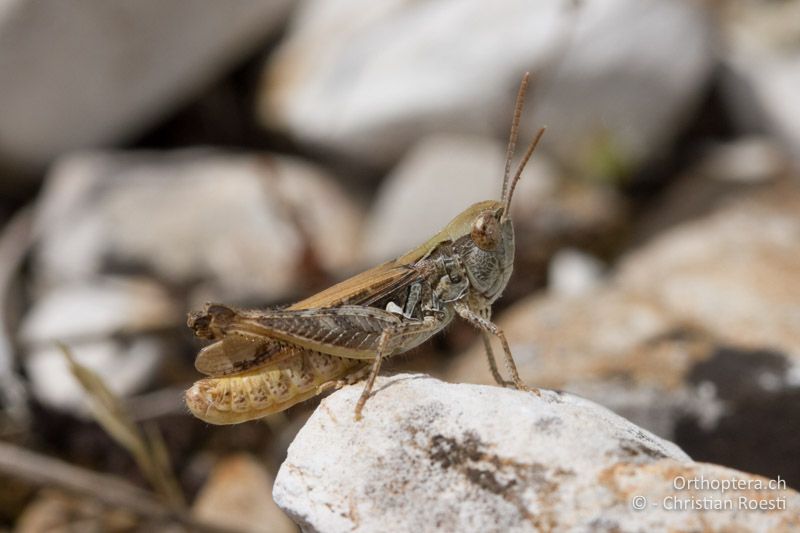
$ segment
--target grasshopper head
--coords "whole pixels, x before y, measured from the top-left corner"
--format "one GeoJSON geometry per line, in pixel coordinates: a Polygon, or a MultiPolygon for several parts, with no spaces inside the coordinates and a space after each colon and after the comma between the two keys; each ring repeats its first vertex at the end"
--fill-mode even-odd
{"type": "Polygon", "coordinates": [[[460,248],[460,254],[472,287],[489,305],[498,298],[504,289],[512,272],[515,248],[513,224],[510,215],[511,200],[517,183],[528,161],[533,153],[545,130],[541,128],[528,147],[515,173],[511,175],[511,166],[529,74],[525,73],[518,93],[507,153],[501,201],[491,201],[475,204],[464,213],[472,219],[469,237],[460,248]]]}
{"type": "Polygon", "coordinates": [[[504,216],[505,210],[501,201],[486,201],[474,205],[464,213],[472,213],[470,230],[457,242],[457,249],[471,286],[476,296],[481,296],[489,304],[498,298],[504,289],[512,272],[514,256],[514,232],[511,218],[504,216]]]}

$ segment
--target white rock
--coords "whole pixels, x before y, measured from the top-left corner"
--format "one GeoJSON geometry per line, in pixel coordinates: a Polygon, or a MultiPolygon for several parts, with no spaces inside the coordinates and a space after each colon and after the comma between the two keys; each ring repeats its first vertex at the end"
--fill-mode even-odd
{"type": "Polygon", "coordinates": [[[158,284],[143,278],[106,277],[79,284],[58,286],[38,297],[24,319],[19,332],[19,340],[28,345],[52,343],[58,341],[69,342],[75,339],[102,338],[118,334],[131,334],[143,331],[163,330],[183,322],[183,311],[174,299],[158,284]]]}
{"type": "Polygon", "coordinates": [[[63,353],[55,343],[62,342],[69,345],[78,361],[101,376],[110,389],[120,397],[125,397],[149,384],[169,351],[168,344],[157,334],[184,322],[183,309],[162,287],[152,281],[142,278],[104,277],[82,283],[56,286],[39,296],[22,321],[18,338],[27,353],[22,360],[34,394],[45,405],[82,415],[88,414],[82,386],[72,377],[63,353]]]}
{"type": "Polygon", "coordinates": [[[57,2],[45,5],[29,0],[3,1],[0,11],[0,139],[0,154],[18,164],[40,165],[69,150],[113,143],[140,131],[165,112],[173,109],[261,42],[287,15],[292,0],[238,0],[229,2],[170,0],[142,0],[135,2],[109,2],[102,0],[57,2]]]}
{"type": "Polygon", "coordinates": [[[728,492],[681,489],[681,479],[732,480],[767,480],[722,467],[692,462],[679,448],[652,435],[597,405],[574,396],[545,391],[543,396],[495,387],[446,384],[421,375],[401,375],[379,379],[360,422],[353,421],[353,410],[362,387],[347,387],[324,400],[295,439],[277,476],[273,494],[276,502],[306,531],[579,531],[600,530],[639,531],[737,528],[744,531],[785,530],[800,526],[800,495],[791,490],[728,492]],[[738,496],[784,503],[786,510],[770,512],[668,510],[674,500],[689,501],[704,498],[739,506],[738,496]],[[647,498],[644,512],[632,508],[642,502],[636,496],[647,498]]]}
{"type": "Polygon", "coordinates": [[[596,258],[579,250],[569,248],[558,252],[553,258],[550,264],[548,279],[549,279],[549,289],[555,293],[567,296],[573,296],[585,293],[599,286],[601,281],[604,266],[602,262],[596,258]]]}
{"type": "Polygon", "coordinates": [[[523,121],[531,129],[546,123],[552,127],[542,148],[556,152],[564,164],[593,165],[601,150],[625,164],[634,165],[668,143],[696,100],[712,66],[710,23],[701,3],[681,0],[609,0],[581,2],[575,10],[556,2],[531,3],[524,0],[502,0],[489,6],[481,0],[445,0],[423,3],[399,0],[377,4],[368,0],[319,0],[308,2],[298,14],[287,39],[270,59],[262,90],[261,113],[265,123],[286,129],[299,138],[375,164],[385,164],[397,158],[409,145],[426,133],[447,131],[505,136],[511,117],[513,94],[524,70],[534,71],[536,89],[530,108],[538,112],[535,119],[523,121]]]}
{"type": "Polygon", "coordinates": [[[572,34],[563,37],[567,42],[564,52],[546,73],[529,109],[530,116],[521,123],[529,136],[541,123],[549,126],[545,148],[555,153],[561,162],[580,172],[599,173],[630,170],[651,157],[662,153],[687,121],[703,94],[703,88],[714,66],[712,20],[702,3],[689,1],[633,0],[587,1],[573,22],[572,34]]]}
{"type": "Polygon", "coordinates": [[[707,178],[726,182],[746,184],[755,184],[769,181],[781,176],[790,168],[790,162],[782,150],[781,151],[774,141],[764,136],[745,136],[732,141],[719,143],[712,145],[699,165],[698,172],[707,178]]]}
{"type": "MultiPolygon", "coordinates": [[[[529,383],[547,387],[571,390],[575,383],[610,380],[611,376],[621,375],[634,382],[660,383],[666,391],[680,383],[686,367],[694,362],[689,353],[679,356],[679,351],[650,354],[646,361],[640,361],[637,356],[647,344],[674,328],[673,319],[656,303],[634,294],[604,286],[579,295],[550,294],[533,296],[520,301],[495,319],[506,334],[522,377],[529,383]]],[[[462,359],[456,360],[448,378],[457,381],[492,383],[482,345],[476,345],[462,359]]]]}
{"type": "Polygon", "coordinates": [[[64,160],[54,169],[43,195],[37,219],[41,243],[34,259],[39,281],[47,285],[88,279],[110,266],[144,268],[163,281],[180,286],[204,282],[206,297],[275,299],[297,290],[305,281],[304,270],[335,272],[351,264],[358,238],[360,212],[327,175],[311,166],[288,158],[227,155],[204,151],[181,151],[173,153],[94,153],[77,155],[64,160]]]}
{"type": "MultiPolygon", "coordinates": [[[[164,359],[166,352],[164,341],[153,335],[140,335],[125,342],[110,339],[68,343],[77,362],[97,373],[107,386],[116,396],[124,398],[150,384],[164,359]]],[[[30,381],[33,394],[44,404],[57,410],[68,411],[87,418],[90,412],[83,388],[71,373],[63,353],[56,345],[48,344],[34,349],[25,356],[24,365],[30,381]]]]}

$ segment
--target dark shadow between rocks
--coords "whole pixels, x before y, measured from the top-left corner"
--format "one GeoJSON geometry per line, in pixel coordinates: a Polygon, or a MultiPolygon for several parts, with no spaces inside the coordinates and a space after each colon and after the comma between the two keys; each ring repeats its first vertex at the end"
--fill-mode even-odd
{"type": "Polygon", "coordinates": [[[729,347],[719,347],[711,358],[695,365],[688,377],[688,381],[695,385],[710,383],[715,387],[717,396],[725,402],[726,411],[711,427],[700,423],[696,417],[687,416],[677,422],[674,441],[696,461],[712,462],[776,479],[779,475],[791,487],[800,487],[800,463],[797,459],[800,448],[800,388],[792,387],[785,377],[790,363],[784,354],[769,350],[742,350],[729,347]]]}

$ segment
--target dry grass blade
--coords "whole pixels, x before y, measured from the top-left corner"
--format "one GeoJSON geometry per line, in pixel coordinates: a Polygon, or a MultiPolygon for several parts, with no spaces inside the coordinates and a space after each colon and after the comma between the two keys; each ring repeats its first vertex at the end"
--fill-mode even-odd
{"type": "Polygon", "coordinates": [[[29,206],[19,210],[0,230],[0,402],[3,414],[8,416],[10,422],[7,427],[0,419],[0,431],[5,432],[20,431],[30,419],[27,403],[26,388],[14,369],[14,349],[10,333],[10,318],[7,314],[7,300],[20,270],[22,264],[33,242],[33,211],[29,206]]]}
{"type": "Polygon", "coordinates": [[[154,471],[153,473],[158,479],[153,486],[163,487],[163,493],[169,495],[169,501],[175,501],[180,508],[185,508],[186,506],[183,494],[177,480],[173,474],[172,464],[169,455],[168,449],[161,433],[153,422],[149,422],[144,425],[144,431],[149,445],[150,455],[153,460],[154,471]]]}
{"type": "Polygon", "coordinates": [[[164,524],[162,529],[175,530],[169,526],[177,522],[190,531],[213,533],[233,533],[233,529],[223,528],[198,521],[186,512],[175,512],[149,492],[116,477],[91,471],[65,462],[55,458],[42,455],[11,444],[0,442],[0,473],[26,480],[36,485],[44,487],[57,487],[67,491],[88,496],[106,505],[129,510],[139,515],[164,524]]]}
{"type": "Polygon", "coordinates": [[[151,428],[146,437],[132,421],[119,400],[98,375],[76,361],[70,349],[62,343],[58,343],[68,362],[70,370],[87,394],[92,412],[96,420],[108,434],[131,454],[139,467],[154,489],[172,509],[183,511],[186,507],[185,500],[172,473],[164,444],[155,427],[151,428]]]}

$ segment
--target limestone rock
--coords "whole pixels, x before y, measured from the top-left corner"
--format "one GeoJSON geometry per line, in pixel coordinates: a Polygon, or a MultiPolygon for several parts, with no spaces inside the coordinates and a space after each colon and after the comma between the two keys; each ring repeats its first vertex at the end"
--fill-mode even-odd
{"type": "MultiPolygon", "coordinates": [[[[657,304],[643,297],[604,286],[575,295],[554,293],[525,299],[517,303],[496,319],[506,334],[521,376],[526,383],[578,393],[600,403],[665,438],[673,438],[678,419],[690,413],[712,423],[720,415],[721,406],[699,391],[684,388],[683,383],[692,366],[710,355],[706,350],[702,350],[695,339],[683,338],[674,319],[657,304]]],[[[448,379],[458,382],[493,383],[482,345],[478,344],[455,360],[447,375],[448,379]]]]}
{"type": "Polygon", "coordinates": [[[712,482],[740,479],[753,483],[767,483],[766,479],[713,465],[692,462],[677,446],[662,440],[591,402],[568,394],[543,391],[541,398],[529,393],[495,387],[447,384],[421,375],[401,375],[378,380],[361,422],[354,422],[353,410],[362,387],[347,387],[324,400],[295,439],[276,479],[274,499],[306,531],[574,531],[616,531],[724,529],[789,531],[799,526],[800,495],[789,489],[727,492],[686,489],[681,480],[704,478],[712,482]],[[691,509],[675,510],[675,503],[702,501],[703,497],[732,509],[701,513],[691,509]],[[747,502],[765,501],[784,509],[765,512],[741,511],[740,495],[747,502]]]}
{"type": "MultiPolygon", "coordinates": [[[[421,139],[386,178],[371,209],[365,229],[363,256],[365,262],[376,263],[398,256],[424,242],[470,205],[483,200],[501,198],[505,152],[503,143],[484,137],[448,135],[436,135],[421,139]]],[[[538,154],[529,162],[523,179],[519,182],[512,207],[513,217],[531,216],[534,204],[543,204],[554,195],[558,184],[556,172],[546,158],[538,154]]]]}
{"type": "Polygon", "coordinates": [[[570,34],[562,36],[565,41],[563,52],[543,74],[539,92],[529,111],[532,115],[523,121],[524,129],[530,134],[539,123],[549,125],[547,146],[563,164],[583,174],[617,176],[634,170],[645,161],[661,155],[685,125],[698,105],[714,65],[712,20],[704,5],[696,2],[644,1],[615,0],[604,2],[586,2],[583,9],[578,9],[570,34]]]}
{"type": "Polygon", "coordinates": [[[755,196],[742,199],[698,221],[678,227],[631,254],[620,263],[617,281],[623,287],[652,298],[686,323],[696,324],[728,342],[746,348],[770,347],[782,351],[800,364],[800,263],[800,217],[800,188],[794,183],[787,183],[755,196]]]}
{"type": "Polygon", "coordinates": [[[590,291],[601,284],[604,267],[603,263],[595,257],[575,249],[567,248],[556,253],[549,265],[548,278],[548,286],[553,292],[568,295],[578,295],[590,291]]]}
{"type": "MultiPolygon", "coordinates": [[[[151,384],[165,357],[169,352],[165,344],[157,336],[141,335],[126,342],[110,339],[86,341],[69,345],[76,360],[82,365],[92,370],[101,377],[110,390],[118,397],[124,398],[151,384]]],[[[32,350],[26,355],[24,365],[30,381],[32,391],[39,401],[53,409],[70,412],[87,418],[90,413],[83,388],[71,373],[62,351],[56,345],[46,345],[32,350]]]]}

